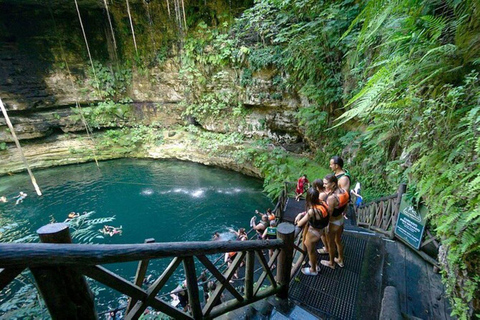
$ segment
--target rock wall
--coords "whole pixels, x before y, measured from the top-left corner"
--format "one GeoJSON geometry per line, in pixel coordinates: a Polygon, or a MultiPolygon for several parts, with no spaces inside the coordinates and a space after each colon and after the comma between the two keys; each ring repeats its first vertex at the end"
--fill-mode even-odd
{"type": "MultiPolygon", "coordinates": [[[[93,134],[109,129],[152,124],[160,128],[169,128],[191,122],[205,130],[222,133],[239,132],[250,138],[267,137],[279,143],[292,144],[302,140],[295,117],[301,102],[298,98],[286,95],[272,100],[266,92],[274,92],[271,77],[267,72],[255,74],[253,84],[247,87],[238,86],[240,74],[233,70],[223,70],[208,80],[208,90],[235,95],[243,104],[245,112],[240,116],[231,116],[227,113],[202,119],[189,119],[182,115],[185,111],[188,90],[180,72],[179,47],[171,40],[178,35],[178,27],[165,5],[140,1],[131,1],[132,16],[138,42],[138,52],[147,63],[134,64],[132,34],[123,3],[117,1],[109,2],[114,38],[104,8],[96,1],[79,1],[83,25],[88,44],[88,54],[75,7],[55,1],[40,5],[35,1],[21,1],[0,0],[0,95],[29,162],[34,168],[93,160],[89,154],[73,153],[86,130],[82,117],[94,118],[93,134]],[[130,99],[122,104],[126,109],[107,118],[96,116],[94,110],[103,101],[118,101],[126,97],[130,99]],[[109,88],[112,92],[101,92],[100,88],[109,88]],[[118,85],[128,83],[123,87],[118,85]]],[[[0,175],[24,170],[4,118],[0,115],[0,175]]],[[[207,154],[187,152],[166,147],[159,152],[140,153],[134,156],[157,157],[170,157],[224,166],[258,175],[254,169],[241,168],[227,159],[209,159],[207,154]]],[[[206,19],[209,24],[221,23],[218,10],[240,10],[250,2],[241,0],[234,9],[224,1],[217,0],[203,7],[194,2],[186,3],[188,10],[192,10],[191,17],[206,19]]],[[[106,152],[97,156],[103,159],[120,157],[125,155],[106,152]]],[[[82,138],[82,143],[88,145],[88,139],[82,138]]]]}

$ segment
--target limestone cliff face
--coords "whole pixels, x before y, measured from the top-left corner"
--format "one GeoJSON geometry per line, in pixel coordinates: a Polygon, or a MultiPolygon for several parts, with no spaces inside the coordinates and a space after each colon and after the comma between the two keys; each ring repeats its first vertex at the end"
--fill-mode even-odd
{"type": "MultiPolygon", "coordinates": [[[[46,5],[38,5],[36,1],[21,1],[0,0],[0,19],[4,22],[0,27],[0,95],[31,167],[38,167],[90,161],[94,156],[74,150],[88,149],[89,144],[83,119],[87,118],[94,135],[104,131],[151,124],[166,129],[191,122],[204,130],[221,133],[238,132],[249,138],[268,137],[280,143],[294,143],[302,139],[294,116],[301,103],[299,97],[283,94],[272,97],[266,93],[275,91],[268,72],[254,74],[252,84],[244,87],[238,85],[240,75],[238,71],[225,69],[212,75],[206,82],[206,90],[217,94],[237,97],[245,111],[240,115],[232,115],[231,110],[197,119],[186,117],[184,113],[189,104],[196,102],[181,72],[179,46],[173,41],[182,30],[165,3],[130,0],[136,38],[133,37],[124,4],[117,1],[110,2],[109,15],[111,27],[102,1],[78,1],[84,29],[80,25],[75,7],[53,1],[46,5]],[[134,63],[135,53],[151,63],[134,63]],[[120,106],[113,105],[112,101],[123,101],[120,106]],[[89,53],[86,47],[83,30],[87,38],[89,53]],[[132,45],[135,38],[137,49],[132,45]]],[[[96,157],[103,159],[130,156],[161,158],[175,158],[228,167],[259,176],[253,167],[241,166],[226,158],[222,159],[200,151],[171,148],[167,144],[157,150],[127,155],[113,151],[100,152],[96,157]]],[[[204,6],[185,1],[187,8],[195,19],[202,19],[213,25],[220,23],[221,10],[230,10],[232,15],[250,5],[250,1],[240,1],[233,6],[225,1],[217,0],[204,6]]],[[[4,118],[0,116],[0,175],[24,170],[4,118]]]]}

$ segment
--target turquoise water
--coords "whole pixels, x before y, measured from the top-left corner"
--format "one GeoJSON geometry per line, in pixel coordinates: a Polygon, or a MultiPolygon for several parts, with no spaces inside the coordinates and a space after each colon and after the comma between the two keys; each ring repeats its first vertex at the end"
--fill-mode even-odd
{"type": "MultiPolygon", "coordinates": [[[[24,241],[38,241],[34,231],[53,220],[63,223],[69,212],[94,212],[88,217],[91,222],[99,222],[82,238],[74,238],[74,242],[85,242],[106,244],[143,243],[146,238],[153,238],[158,242],[185,241],[205,241],[210,240],[214,232],[220,232],[225,239],[230,238],[227,228],[235,228],[244,227],[248,230],[249,219],[253,216],[255,209],[263,210],[268,207],[272,207],[272,203],[262,192],[262,181],[233,172],[192,163],[176,161],[128,160],[101,161],[99,169],[92,163],[53,168],[34,172],[37,181],[43,193],[42,197],[37,197],[27,174],[20,174],[0,178],[0,196],[5,195],[10,201],[6,203],[0,203],[0,241],[4,242],[24,238],[24,241]],[[104,236],[98,231],[105,223],[117,227],[122,226],[123,235],[104,236]],[[27,192],[28,196],[23,202],[15,206],[15,199],[11,199],[21,191],[27,192]]],[[[100,310],[116,307],[123,304],[121,295],[104,290],[100,286],[96,292],[97,305],[100,310]]],[[[135,276],[136,263],[104,265],[109,269],[130,280],[135,276]]],[[[154,277],[160,275],[169,260],[156,260],[150,267],[150,272],[154,277]]],[[[181,267],[167,289],[183,278],[181,267]]],[[[4,293],[0,298],[7,299],[4,293]]]]}

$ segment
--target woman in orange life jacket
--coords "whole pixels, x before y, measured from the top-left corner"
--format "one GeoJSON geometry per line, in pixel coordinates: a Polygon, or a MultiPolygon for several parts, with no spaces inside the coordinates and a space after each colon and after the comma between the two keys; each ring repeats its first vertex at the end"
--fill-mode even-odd
{"type": "Polygon", "coordinates": [[[334,174],[330,174],[324,177],[324,185],[328,194],[327,200],[328,210],[330,217],[328,229],[328,235],[327,239],[329,243],[328,250],[329,256],[329,260],[322,260],[320,264],[335,269],[335,263],[342,267],[344,266],[343,247],[341,240],[341,236],[344,229],[344,218],[343,213],[349,202],[349,192],[338,187],[338,179],[334,174]],[[338,251],[338,258],[334,257],[338,251]]]}
{"type": "Polygon", "coordinates": [[[300,227],[304,226],[308,229],[304,233],[304,244],[307,250],[310,262],[310,267],[302,268],[301,272],[307,275],[317,275],[320,270],[320,268],[317,262],[316,247],[328,224],[329,220],[329,216],[327,207],[325,203],[319,199],[319,191],[313,188],[309,188],[307,191],[306,202],[306,212],[298,214],[294,222],[300,227]]]}
{"type": "MultiPolygon", "coordinates": [[[[323,202],[322,201],[326,203],[326,200],[328,196],[324,186],[323,179],[317,179],[313,181],[313,186],[319,193],[319,198],[321,202],[323,202]]],[[[322,248],[317,250],[320,254],[328,254],[329,240],[327,240],[328,234],[328,228],[326,228],[325,232],[321,235],[321,239],[323,246],[322,248]]]]}

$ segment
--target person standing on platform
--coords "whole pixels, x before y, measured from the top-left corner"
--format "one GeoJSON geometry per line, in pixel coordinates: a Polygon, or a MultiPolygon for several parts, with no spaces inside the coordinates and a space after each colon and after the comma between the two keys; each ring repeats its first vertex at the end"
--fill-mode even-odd
{"type": "Polygon", "coordinates": [[[337,178],[338,182],[338,187],[347,191],[347,193],[350,189],[351,181],[351,177],[349,172],[343,168],[344,164],[344,162],[342,158],[338,156],[334,156],[330,159],[330,163],[329,166],[337,178]]]}
{"type": "Polygon", "coordinates": [[[317,263],[317,256],[315,251],[316,247],[329,223],[329,215],[327,206],[325,202],[320,200],[319,191],[314,188],[309,188],[307,192],[306,203],[306,213],[301,213],[296,217],[295,222],[297,226],[301,227],[305,226],[303,242],[309,257],[310,263],[310,267],[302,268],[302,273],[306,275],[316,276],[320,270],[320,268],[317,263]]]}
{"type": "MultiPolygon", "coordinates": [[[[330,159],[330,163],[329,165],[331,169],[334,173],[337,178],[338,182],[338,187],[347,191],[348,192],[350,192],[351,180],[351,176],[349,172],[345,169],[343,168],[344,162],[342,158],[338,156],[334,156],[330,159]]],[[[345,219],[349,219],[347,214],[350,208],[350,206],[347,206],[344,211],[343,215],[345,219]]]]}
{"type": "Polygon", "coordinates": [[[329,174],[324,179],[324,185],[328,194],[327,200],[328,210],[330,217],[327,239],[329,243],[328,248],[329,260],[322,260],[320,264],[335,269],[335,263],[340,267],[344,267],[343,246],[341,238],[344,228],[344,218],[343,214],[349,203],[349,192],[338,187],[338,180],[334,174],[329,174]],[[335,256],[338,251],[338,258],[335,256]]]}
{"type": "Polygon", "coordinates": [[[295,190],[296,194],[295,200],[299,202],[300,198],[306,190],[307,189],[309,188],[309,181],[306,174],[305,174],[299,178],[297,182],[296,191],[295,190]]]}
{"type": "Polygon", "coordinates": [[[256,218],[254,215],[251,219],[250,224],[253,229],[257,232],[258,239],[263,239],[263,234],[266,228],[269,226],[269,222],[268,217],[267,215],[262,215],[262,217],[261,221],[257,224],[256,222],[256,218]]]}
{"type": "Polygon", "coordinates": [[[185,279],[181,284],[174,289],[170,294],[173,299],[178,299],[179,303],[183,310],[185,312],[189,311],[190,307],[188,303],[189,303],[189,299],[187,289],[187,284],[185,279]]]}
{"type": "MultiPolygon", "coordinates": [[[[313,183],[313,187],[317,190],[319,194],[319,198],[320,202],[325,202],[328,196],[328,195],[325,189],[323,180],[321,179],[315,179],[313,183]]],[[[324,246],[316,251],[321,254],[328,254],[328,248],[329,244],[328,235],[328,227],[321,235],[321,240],[323,245],[324,246]]]]}

